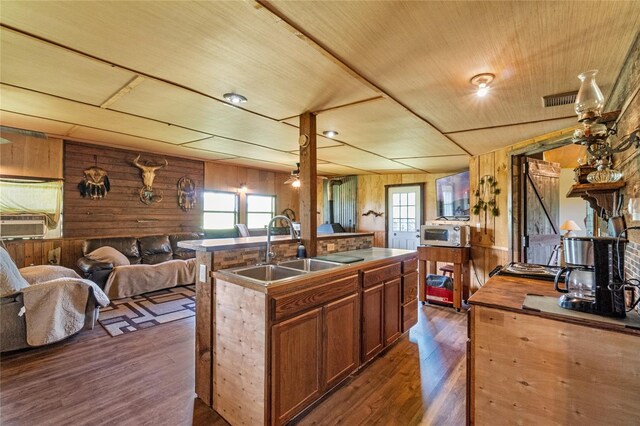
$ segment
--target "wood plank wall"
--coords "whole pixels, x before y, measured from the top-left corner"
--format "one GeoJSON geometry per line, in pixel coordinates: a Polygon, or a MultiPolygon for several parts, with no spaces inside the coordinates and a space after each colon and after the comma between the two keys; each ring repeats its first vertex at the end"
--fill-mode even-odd
{"type": "Polygon", "coordinates": [[[76,266],[76,262],[82,255],[82,248],[83,238],[77,239],[61,239],[18,240],[6,241],[4,243],[9,254],[16,264],[18,268],[34,265],[48,264],[48,255],[50,250],[60,248],[60,254],[59,265],[67,267],[79,271],[76,266]]]}
{"type": "Polygon", "coordinates": [[[299,190],[284,182],[289,178],[291,174],[249,168],[214,162],[206,162],[204,174],[204,189],[231,192],[238,192],[240,196],[240,223],[246,223],[246,194],[276,195],[276,213],[280,214],[286,208],[292,209],[296,214],[296,220],[300,219],[299,202],[299,190]],[[246,193],[239,193],[239,188],[242,183],[247,185],[246,193]]]}
{"type": "Polygon", "coordinates": [[[49,138],[43,139],[25,135],[9,132],[2,132],[0,136],[11,141],[13,143],[0,145],[0,174],[5,176],[28,177],[46,178],[63,179],[63,174],[62,162],[63,154],[63,143],[61,139],[55,138],[49,138]]]}
{"type": "Polygon", "coordinates": [[[385,185],[423,183],[425,184],[425,202],[424,221],[434,220],[436,216],[436,200],[435,179],[449,175],[453,173],[439,174],[400,174],[378,175],[359,175],[357,185],[357,209],[356,214],[358,222],[358,231],[367,232],[374,232],[374,247],[386,247],[385,223],[387,219],[385,215],[378,217],[373,215],[363,216],[361,215],[370,210],[378,212],[385,212],[385,185]]]}
{"type": "Polygon", "coordinates": [[[137,236],[168,233],[201,231],[202,213],[202,191],[204,179],[204,162],[193,160],[65,141],[64,152],[64,174],[65,184],[64,193],[63,234],[65,238],[111,236],[137,236]],[[77,187],[83,176],[83,170],[94,165],[107,170],[112,189],[103,200],[95,200],[81,197],[77,187]],[[140,162],[158,164],[167,159],[168,165],[156,171],[153,188],[163,192],[163,198],[161,202],[150,205],[144,204],[139,197],[139,191],[143,186],[141,172],[132,162],[138,154],[142,154],[140,162]],[[188,212],[183,211],[178,204],[177,182],[184,175],[195,181],[198,194],[198,200],[194,208],[188,212]]]}
{"type": "Polygon", "coordinates": [[[500,213],[496,218],[489,212],[478,215],[471,215],[471,256],[472,260],[471,279],[472,289],[477,289],[487,281],[489,272],[498,265],[503,265],[509,261],[509,235],[507,230],[511,214],[508,207],[508,199],[509,177],[507,148],[470,158],[470,206],[476,205],[477,198],[474,194],[482,177],[488,175],[492,176],[497,179],[498,187],[501,192],[496,198],[500,213]]]}

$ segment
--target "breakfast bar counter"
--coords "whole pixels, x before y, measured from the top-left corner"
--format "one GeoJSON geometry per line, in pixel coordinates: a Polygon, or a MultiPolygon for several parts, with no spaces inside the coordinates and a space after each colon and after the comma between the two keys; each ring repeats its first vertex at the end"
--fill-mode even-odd
{"type": "MultiPolygon", "coordinates": [[[[640,424],[640,364],[637,359],[640,352],[640,329],[587,314],[566,316],[562,310],[550,312],[523,307],[528,295],[543,296],[556,299],[561,295],[553,289],[553,282],[526,278],[495,275],[469,299],[468,402],[468,415],[470,424],[492,424],[498,419],[506,419],[515,424],[640,424]]],[[[638,315],[634,310],[629,316],[638,315]]]]}
{"type": "MultiPolygon", "coordinates": [[[[197,251],[212,252],[233,249],[239,249],[259,247],[265,247],[267,239],[266,235],[260,236],[241,237],[231,238],[222,238],[182,241],[178,244],[180,247],[197,251]]],[[[373,237],[373,233],[360,232],[348,233],[318,234],[318,241],[335,240],[358,237],[373,237]]],[[[298,238],[293,238],[289,235],[272,235],[271,241],[273,245],[292,243],[296,243],[297,247],[298,238]]]]}

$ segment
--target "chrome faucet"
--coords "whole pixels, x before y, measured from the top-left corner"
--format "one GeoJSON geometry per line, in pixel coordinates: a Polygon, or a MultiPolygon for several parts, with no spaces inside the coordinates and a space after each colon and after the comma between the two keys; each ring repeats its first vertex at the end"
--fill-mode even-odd
{"type": "Polygon", "coordinates": [[[277,220],[281,219],[285,221],[288,225],[290,230],[291,239],[295,239],[296,237],[292,221],[287,217],[283,215],[275,215],[270,221],[267,227],[267,242],[265,259],[265,263],[269,264],[275,256],[275,253],[271,252],[271,225],[277,220]]]}

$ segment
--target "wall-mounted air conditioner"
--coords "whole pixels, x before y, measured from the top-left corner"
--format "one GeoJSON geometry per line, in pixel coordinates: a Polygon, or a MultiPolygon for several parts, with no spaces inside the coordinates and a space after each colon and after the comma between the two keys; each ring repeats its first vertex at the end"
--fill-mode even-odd
{"type": "Polygon", "coordinates": [[[46,219],[44,215],[0,215],[0,238],[43,238],[47,230],[46,223],[46,219]]]}

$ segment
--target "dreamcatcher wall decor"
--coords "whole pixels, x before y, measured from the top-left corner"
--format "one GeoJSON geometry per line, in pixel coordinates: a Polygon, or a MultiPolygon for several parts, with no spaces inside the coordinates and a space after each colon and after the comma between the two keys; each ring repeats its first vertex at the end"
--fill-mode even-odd
{"type": "Polygon", "coordinates": [[[500,212],[497,202],[497,197],[501,192],[497,185],[497,181],[492,175],[485,175],[480,179],[479,184],[473,195],[477,198],[476,203],[472,208],[473,215],[479,215],[483,214],[484,218],[484,233],[487,234],[487,219],[489,212],[494,217],[499,216],[500,212]]]}
{"type": "Polygon", "coordinates": [[[80,194],[83,198],[88,197],[92,200],[98,200],[104,198],[110,190],[110,182],[108,176],[107,171],[97,166],[97,155],[94,155],[94,166],[88,168],[83,171],[84,177],[82,181],[78,185],[78,187],[80,194]]]}

